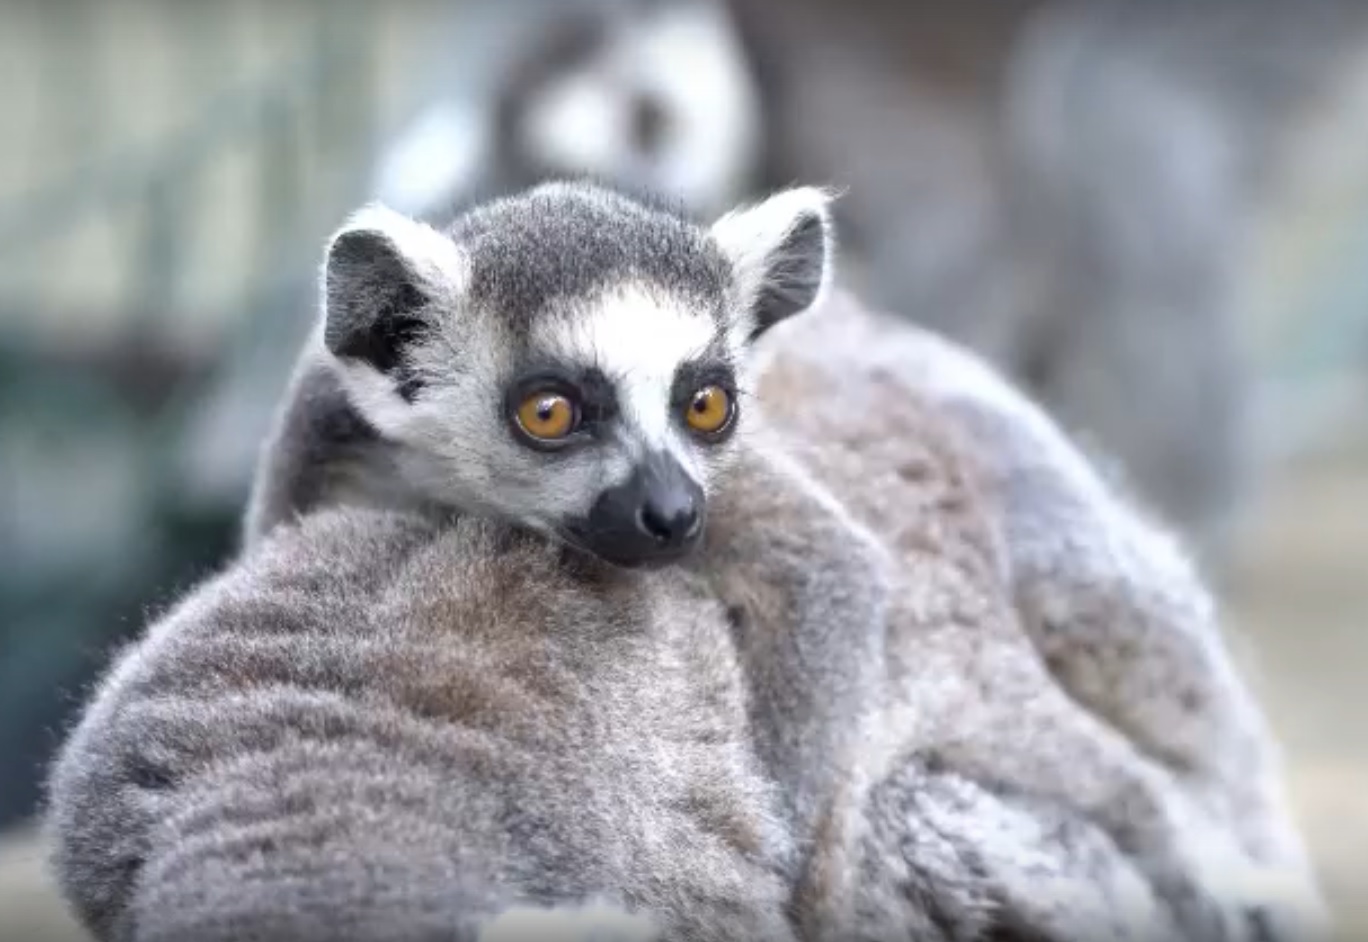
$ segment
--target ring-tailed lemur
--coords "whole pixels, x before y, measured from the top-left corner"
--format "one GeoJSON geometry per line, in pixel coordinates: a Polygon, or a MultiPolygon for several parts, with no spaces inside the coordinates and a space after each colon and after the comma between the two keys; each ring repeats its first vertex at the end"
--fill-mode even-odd
{"type": "MultiPolygon", "coordinates": [[[[796,905],[841,936],[874,905],[895,929],[917,914],[929,930],[959,938],[1049,924],[1063,937],[1173,938],[1163,914],[1085,902],[1120,856],[1142,864],[1161,901],[1188,918],[1210,907],[1235,915],[1279,902],[1218,868],[1245,855],[1277,868],[1287,862],[1280,810],[1265,801],[1266,742],[1224,660],[1191,577],[1150,544],[1116,501],[1074,470],[1076,457],[1011,391],[915,332],[849,312],[802,320],[804,329],[783,329],[760,396],[803,445],[808,467],[878,533],[896,561],[895,582],[873,588],[892,605],[883,660],[857,643],[882,618],[852,619],[841,594],[868,588],[868,571],[836,569],[834,601],[811,589],[825,576],[812,550],[844,551],[850,544],[801,541],[809,520],[784,503],[783,478],[731,473],[704,552],[748,599],[743,624],[729,630],[717,597],[699,599],[681,567],[632,574],[579,570],[543,541],[472,518],[447,528],[400,516],[321,511],[265,541],[161,623],[114,670],[56,769],[52,803],[66,888],[107,938],[183,938],[187,927],[230,934],[235,925],[363,938],[383,920],[406,924],[410,938],[451,937],[453,919],[478,921],[524,893],[552,904],[598,891],[646,908],[669,922],[729,914],[724,933],[772,920],[774,897],[737,896],[730,875],[788,868],[748,840],[769,815],[743,759],[758,732],[738,714],[738,684],[765,705],[781,753],[797,756],[823,724],[802,710],[837,691],[849,651],[887,676],[862,693],[889,706],[872,730],[847,715],[832,738],[858,740],[846,814],[823,818],[796,905]],[[1058,631],[1050,647],[1054,679],[1013,617],[1013,590],[1049,604],[1048,618],[1068,629],[1083,604],[1098,638],[1058,631]],[[966,809],[1027,802],[1014,825],[973,812],[923,814],[937,776],[980,783],[966,809]],[[1004,424],[982,460],[953,429],[946,398],[1004,424]],[[1192,856],[1206,838],[1243,845],[1212,868],[1192,856]],[[1157,683],[1108,687],[1095,681],[1126,662],[1157,683]],[[1074,846],[1059,821],[1099,825],[1109,839],[1074,846]],[[1054,678],[1123,732],[1117,736],[1055,687],[1054,678]],[[1181,746],[1177,758],[1151,762],[1149,740],[1181,746]],[[926,883],[925,864],[940,855],[948,876],[926,883]],[[1080,555],[1093,571],[1073,585],[1080,555]]],[[[342,463],[316,469],[310,503],[333,500],[342,463]]],[[[1258,937],[1260,921],[1221,922],[1229,938],[1258,937]]],[[[779,785],[806,789],[800,766],[779,785]]],[[[1182,920],[1190,938],[1213,925],[1182,920]]]]}
{"type": "MultiPolygon", "coordinates": [[[[756,920],[773,920],[776,888],[765,866],[786,855],[746,755],[753,734],[741,702],[753,670],[733,655],[724,607],[678,565],[619,579],[583,578],[549,543],[473,518],[448,527],[405,516],[334,508],[283,527],[153,626],[108,675],[55,767],[50,806],[62,885],[102,940],[330,940],[519,938],[556,923],[574,939],[651,935],[611,911],[625,905],[669,933],[692,926],[700,937],[755,937],[756,920]],[[569,924],[536,909],[571,906],[569,924]],[[572,910],[598,896],[610,909],[572,910]]],[[[825,482],[898,545],[920,597],[889,673],[907,680],[928,721],[908,738],[932,746],[859,798],[846,856],[805,884],[802,904],[828,910],[823,937],[1007,938],[1140,940],[1182,938],[1123,850],[1081,810],[1098,770],[1071,730],[1084,709],[1060,697],[1028,646],[1000,618],[1006,600],[983,521],[996,518],[991,496],[969,487],[963,451],[937,402],[997,418],[1009,435],[983,444],[1010,484],[1047,487],[1043,506],[1028,493],[1006,493],[1012,516],[1043,527],[1029,546],[1027,582],[1064,591],[1056,606],[1108,599],[1114,616],[1095,628],[1139,665],[1170,662],[1153,684],[1100,692],[1159,724],[1169,703],[1179,724],[1200,731],[1178,777],[1156,790],[1226,789],[1223,755],[1249,731],[1228,721],[1232,698],[1219,641],[1164,607],[1189,601],[1187,577],[1159,576],[1167,591],[1147,600],[1144,563],[1157,552],[1118,523],[1126,511],[1072,472],[1076,456],[973,360],[919,334],[852,313],[850,302],[782,336],[760,394],[792,424],[825,482]],[[976,776],[947,767],[936,727],[1002,750],[994,775],[976,776]],[[1080,553],[1096,554],[1087,585],[1056,583],[1040,567],[1058,538],[1058,566],[1080,553]],[[1079,788],[1078,802],[1032,793],[1030,762],[1053,764],[1079,788]],[[1142,580],[1133,590],[1114,584],[1117,574],[1142,580]],[[1206,656],[1170,661],[1183,647],[1206,656]],[[1134,623],[1137,599],[1152,620],[1134,623]]],[[[1250,855],[1276,854],[1279,809],[1242,802],[1215,814],[1218,829],[1249,839],[1250,855]]],[[[1308,938],[1264,932],[1263,906],[1299,905],[1192,874],[1218,904],[1251,914],[1230,938],[1308,938]]],[[[1108,648],[1062,634],[1052,655],[1081,668],[1115,663],[1108,648]]],[[[1123,779],[1151,760],[1138,750],[1114,754],[1110,774],[1123,779]]],[[[712,537],[724,536],[738,515],[720,506],[712,537]]],[[[1259,777],[1259,763],[1234,774],[1259,777]]]]}
{"type": "Polygon", "coordinates": [[[758,685],[753,700],[763,758],[788,786],[784,796],[803,823],[817,816],[854,747],[849,732],[881,677],[886,565],[873,538],[776,448],[765,447],[749,402],[751,345],[771,328],[815,303],[827,282],[832,251],[826,192],[797,188],[723,216],[707,230],[673,212],[592,185],[560,182],[477,207],[442,231],[375,205],[360,211],[330,240],[322,272],[323,310],[262,459],[246,524],[249,547],[281,521],[326,505],[352,502],[476,513],[531,530],[620,568],[635,568],[691,559],[705,567],[719,552],[692,552],[707,539],[707,506],[719,493],[746,489],[771,512],[744,515],[765,551],[736,566],[748,603],[771,610],[784,638],[746,632],[742,642],[779,682],[758,685]]]}
{"type": "MultiPolygon", "coordinates": [[[[474,209],[444,233],[375,206],[355,217],[331,240],[323,269],[323,315],[265,460],[249,528],[260,535],[282,518],[332,503],[358,501],[452,509],[510,522],[621,567],[683,561],[704,538],[705,503],[712,497],[727,504],[724,533],[697,560],[738,614],[743,657],[750,669],[761,754],[780,783],[801,843],[840,829],[854,768],[888,770],[927,722],[910,710],[904,681],[885,688],[885,657],[911,656],[924,615],[906,600],[920,596],[928,578],[952,578],[940,558],[916,558],[896,585],[889,586],[887,553],[776,449],[755,447],[753,414],[740,417],[750,385],[748,348],[773,326],[813,304],[827,276],[829,248],[826,200],[819,190],[798,189],[722,218],[711,230],[612,192],[582,185],[552,184],[474,209]],[[868,715],[886,720],[872,741],[860,731],[868,715]]],[[[1013,707],[1057,727],[1076,766],[1069,770],[1035,750],[1017,756],[1010,737],[985,751],[989,730],[952,750],[974,774],[994,778],[1008,768],[1020,786],[1079,805],[1119,835],[1144,818],[1139,840],[1157,880],[1186,880],[1185,864],[1160,858],[1174,850],[1169,812],[1154,782],[1124,762],[1124,747],[1049,698],[1013,707]]],[[[976,631],[1009,630],[1006,611],[983,612],[976,631]]],[[[986,524],[973,512],[953,526],[967,535],[986,524]]]]}
{"type": "MultiPolygon", "coordinates": [[[[953,758],[961,771],[1064,801],[1090,815],[1138,856],[1195,933],[1207,920],[1180,818],[1162,779],[1129,757],[1130,745],[1053,695],[987,697],[975,715],[998,717],[968,736],[918,715],[910,677],[930,617],[916,600],[936,596],[936,581],[963,579],[940,549],[928,556],[924,533],[907,556],[895,533],[886,538],[902,566],[896,585],[887,585],[886,560],[859,526],[780,453],[735,446],[737,395],[747,388],[747,347],[772,325],[812,303],[827,275],[825,205],[817,191],[797,190],[724,218],[709,233],[671,215],[595,188],[558,184],[477,209],[444,233],[378,209],[356,218],[332,241],[325,270],[326,312],[266,455],[247,530],[252,541],[290,514],[346,500],[434,504],[493,514],[624,566],[682,559],[699,539],[705,495],[726,501],[724,534],[701,555],[723,594],[750,623],[739,635],[753,687],[762,753],[796,805],[803,837],[829,808],[830,790],[848,786],[852,747],[876,770],[918,744],[953,758]],[[1046,753],[1010,735],[1013,716],[1057,739],[1046,753]],[[884,709],[880,745],[853,745],[862,716],[884,709]]],[[[1019,528],[993,538],[976,510],[933,541],[953,556],[957,540],[995,557],[994,539],[1007,539],[1005,571],[981,570],[973,578],[991,584],[1021,564],[1019,594],[1069,585],[1068,547],[1044,546],[1019,528]]],[[[872,415],[848,416],[830,434],[854,455],[886,440],[889,458],[915,465],[916,435],[934,430],[935,418],[903,415],[905,441],[872,415]]],[[[1043,445],[1067,452],[1045,463],[1051,474],[1008,499],[1009,520],[1034,520],[1036,497],[1048,514],[1050,487],[1085,495],[1094,484],[1069,478],[1075,455],[1046,434],[1043,445]]],[[[1112,710],[1094,684],[1084,698],[1149,748],[1154,725],[1128,725],[1145,698],[1112,710]]],[[[1145,612],[1148,573],[1106,600],[1106,605],[1135,605],[1149,617],[1203,620],[1201,612],[1145,612]]],[[[987,415],[1031,428],[1006,385],[986,398],[987,415]]],[[[981,665],[984,677],[1033,690],[1033,655],[1021,650],[1016,674],[981,665]]],[[[1041,471],[1006,443],[1005,486],[1036,480],[1041,471]]],[[[1084,615],[1095,581],[1066,589],[1062,619],[1084,615]]],[[[1010,609],[982,610],[976,633],[1015,632],[1010,609]]],[[[1201,590],[1185,583],[1159,570],[1152,577],[1201,605],[1201,590]]],[[[1206,635],[1177,646],[1208,656],[1206,635]]],[[[1150,650],[1168,664],[1172,645],[1160,638],[1150,650]]],[[[823,440],[818,468],[843,450],[823,440]]],[[[930,521],[893,516],[920,534],[930,521]]],[[[862,493],[859,482],[837,479],[836,489],[862,493]]],[[[865,494],[879,507],[896,490],[865,494]]],[[[945,713],[966,720],[964,700],[945,713]]],[[[1145,561],[1168,551],[1139,549],[1145,561]]]]}
{"type": "MultiPolygon", "coordinates": [[[[335,503],[369,502],[473,511],[537,531],[621,566],[683,559],[704,534],[701,519],[653,528],[671,503],[700,519],[705,498],[723,506],[699,561],[738,620],[738,642],[747,671],[759,753],[782,788],[800,845],[847,850],[856,842],[847,817],[864,805],[861,779],[914,737],[865,732],[865,717],[903,698],[887,692],[886,652],[900,653],[907,641],[887,641],[888,563],[859,526],[776,447],[758,448],[753,414],[739,415],[751,382],[749,347],[779,321],[813,304],[828,276],[829,238],[825,198],[816,190],[796,190],[725,217],[708,232],[675,216],[596,188],[556,184],[478,208],[443,232],[374,207],[351,220],[331,241],[324,267],[324,312],[267,449],[248,521],[248,542],[253,544],[283,519],[335,503]]],[[[944,570],[933,563],[922,581],[903,581],[903,591],[936,591],[944,570]]],[[[821,852],[799,884],[814,887],[828,854],[821,852]]],[[[950,525],[955,534],[983,523],[978,517],[950,525]]]]}

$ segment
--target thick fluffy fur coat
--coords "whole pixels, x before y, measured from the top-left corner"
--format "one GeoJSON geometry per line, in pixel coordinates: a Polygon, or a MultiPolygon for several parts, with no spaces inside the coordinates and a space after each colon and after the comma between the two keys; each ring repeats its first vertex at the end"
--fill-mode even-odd
{"type": "Polygon", "coordinates": [[[51,806],[59,872],[72,902],[103,939],[420,939],[533,937],[538,916],[517,907],[580,907],[577,939],[651,932],[686,938],[1222,938],[1313,938],[1320,905],[1279,794],[1275,756],[1261,717],[1228,663],[1209,600],[1176,548],[1105,489],[1052,425],[973,358],[921,333],[873,318],[839,296],[821,312],[774,330],[760,392],[771,430],[796,470],[832,492],[839,512],[875,534],[888,566],[887,617],[860,674],[837,685],[857,705],[830,761],[835,769],[813,834],[795,833],[782,809],[783,778],[765,773],[764,717],[790,716],[793,754],[806,749],[803,677],[825,677],[823,659],[871,628],[786,611],[789,573],[812,572],[806,537],[750,547],[746,516],[784,512],[761,474],[722,497],[709,538],[710,579],[678,567],[625,579],[491,524],[360,509],[321,511],[279,531],[168,614],[112,670],[54,771],[51,806]],[[727,584],[728,560],[751,560],[756,573],[727,584]]]}

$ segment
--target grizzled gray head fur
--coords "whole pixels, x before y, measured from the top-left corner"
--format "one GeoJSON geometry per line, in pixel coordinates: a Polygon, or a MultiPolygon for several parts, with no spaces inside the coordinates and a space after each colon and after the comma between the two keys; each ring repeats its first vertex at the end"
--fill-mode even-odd
{"type": "Polygon", "coordinates": [[[443,232],[374,204],[355,214],[329,243],[324,269],[322,343],[361,418],[396,447],[396,472],[424,498],[530,527],[626,567],[677,559],[699,542],[708,498],[734,449],[748,390],[747,352],[751,343],[773,325],[815,304],[829,277],[831,242],[828,195],[814,188],[792,189],[702,227],[673,212],[589,184],[551,183],[471,210],[443,232]]]}

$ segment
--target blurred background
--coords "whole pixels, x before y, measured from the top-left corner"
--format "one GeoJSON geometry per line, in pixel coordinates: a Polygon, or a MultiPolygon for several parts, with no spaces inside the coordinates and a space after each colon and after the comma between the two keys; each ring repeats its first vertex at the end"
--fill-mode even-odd
{"type": "Polygon", "coordinates": [[[1230,638],[1287,744],[1291,790],[1331,897],[1345,925],[1368,929],[1368,610],[1368,4],[1250,2],[1077,4],[1034,0],[452,0],[198,3],[5,0],[0,9],[0,517],[0,939],[79,939],[44,878],[33,822],[44,768],[96,673],[150,615],[231,555],[258,445],[314,311],[313,282],[324,238],[352,208],[371,197],[440,223],[468,203],[552,176],[584,173],[675,194],[704,219],[767,189],[796,182],[838,185],[844,279],[868,301],[974,345],[1042,399],[1128,489],[1185,533],[1228,605],[1230,638]]]}

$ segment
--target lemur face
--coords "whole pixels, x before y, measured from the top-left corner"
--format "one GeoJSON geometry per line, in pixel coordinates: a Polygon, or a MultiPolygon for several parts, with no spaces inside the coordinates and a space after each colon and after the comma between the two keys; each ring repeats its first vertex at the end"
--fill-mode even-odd
{"type": "Polygon", "coordinates": [[[400,472],[428,498],[532,528],[621,567],[676,561],[696,546],[705,527],[707,496],[716,487],[745,422],[748,348],[769,326],[813,304],[824,282],[830,248],[826,195],[809,188],[789,191],[702,229],[672,214],[588,185],[551,184],[472,210],[444,233],[375,206],[360,212],[333,238],[325,265],[323,341],[362,416],[398,446],[400,472]]]}

